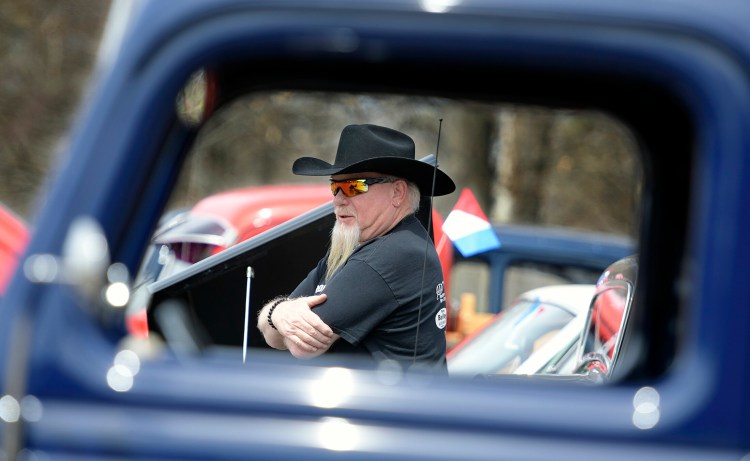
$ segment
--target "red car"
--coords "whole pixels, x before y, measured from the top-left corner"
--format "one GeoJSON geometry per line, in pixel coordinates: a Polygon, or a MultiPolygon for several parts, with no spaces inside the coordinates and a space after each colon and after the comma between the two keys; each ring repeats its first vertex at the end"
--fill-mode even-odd
{"type": "Polygon", "coordinates": [[[189,210],[175,215],[170,219],[154,234],[153,243],[168,246],[178,260],[190,264],[195,263],[314,208],[332,200],[330,189],[327,185],[289,184],[254,186],[225,191],[207,197],[201,200],[189,210]]]}
{"type": "Polygon", "coordinates": [[[0,203],[0,296],[4,295],[7,285],[15,270],[19,258],[28,240],[28,231],[25,222],[6,207],[0,203]]]}

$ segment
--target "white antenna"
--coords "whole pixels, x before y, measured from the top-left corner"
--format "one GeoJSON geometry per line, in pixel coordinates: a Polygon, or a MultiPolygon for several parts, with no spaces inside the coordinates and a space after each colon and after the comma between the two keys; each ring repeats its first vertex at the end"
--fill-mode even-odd
{"type": "Polygon", "coordinates": [[[244,331],[243,348],[243,365],[246,361],[247,349],[248,334],[249,324],[249,310],[251,286],[251,280],[254,275],[252,267],[248,265],[246,275],[247,280],[246,285],[245,315],[244,331]]]}

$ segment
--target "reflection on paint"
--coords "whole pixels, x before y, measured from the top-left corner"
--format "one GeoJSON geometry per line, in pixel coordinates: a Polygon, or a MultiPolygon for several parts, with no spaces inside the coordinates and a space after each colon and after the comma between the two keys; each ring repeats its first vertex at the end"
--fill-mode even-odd
{"type": "Polygon", "coordinates": [[[106,378],[108,386],[112,389],[118,392],[128,392],[133,386],[135,377],[140,370],[141,364],[141,360],[137,353],[130,349],[123,349],[116,354],[113,360],[113,366],[108,370],[106,378]]]}
{"type": "Polygon", "coordinates": [[[424,11],[435,13],[444,13],[448,11],[460,3],[460,0],[422,0],[421,5],[424,11]]]}
{"type": "Polygon", "coordinates": [[[13,397],[9,395],[5,395],[2,397],[0,397],[0,419],[8,423],[13,423],[18,421],[20,417],[20,406],[17,400],[13,397]]]}
{"type": "Polygon", "coordinates": [[[378,362],[377,373],[377,378],[382,384],[389,385],[394,385],[399,383],[403,378],[404,372],[402,367],[396,360],[389,359],[378,362]]]}
{"type": "Polygon", "coordinates": [[[336,407],[347,400],[351,395],[353,391],[353,378],[351,370],[343,368],[331,368],[325,370],[321,378],[313,382],[310,388],[310,403],[315,406],[325,408],[331,408],[336,407]]]}
{"type": "Polygon", "coordinates": [[[120,282],[116,282],[107,286],[105,293],[105,297],[107,301],[111,306],[118,307],[124,307],[127,303],[130,296],[130,292],[128,287],[126,283],[120,282]]]}
{"type": "Polygon", "coordinates": [[[360,444],[360,432],[357,427],[353,425],[343,418],[327,418],[322,423],[319,430],[318,435],[320,446],[327,449],[337,451],[347,451],[356,449],[360,444]]]}
{"type": "Polygon", "coordinates": [[[42,419],[42,405],[40,400],[34,396],[28,395],[22,398],[20,403],[13,397],[9,395],[5,395],[0,400],[0,420],[9,423],[13,423],[17,422],[22,418],[29,422],[36,422],[42,419]]]}
{"type": "Polygon", "coordinates": [[[660,418],[660,396],[657,390],[652,387],[643,387],[636,392],[633,399],[634,412],[632,418],[634,426],[640,429],[650,429],[656,426],[660,418]]]}
{"type": "Polygon", "coordinates": [[[134,377],[129,369],[122,365],[114,365],[107,372],[106,378],[108,386],[115,391],[120,392],[127,392],[133,387],[134,377]]]}
{"type": "Polygon", "coordinates": [[[21,415],[23,419],[29,422],[35,422],[40,421],[42,417],[43,409],[41,401],[36,397],[31,395],[27,395],[22,398],[21,403],[21,415]]]}

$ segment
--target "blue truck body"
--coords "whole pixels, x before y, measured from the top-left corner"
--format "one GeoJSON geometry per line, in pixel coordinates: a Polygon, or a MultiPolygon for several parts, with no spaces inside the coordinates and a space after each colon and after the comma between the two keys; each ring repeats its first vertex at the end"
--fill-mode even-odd
{"type": "Polygon", "coordinates": [[[596,457],[607,459],[741,460],[750,457],[750,302],[742,293],[750,277],[750,57],[750,6],[746,1],[576,0],[526,0],[446,2],[358,1],[156,0],[113,3],[113,16],[93,79],[38,213],[22,269],[15,274],[0,306],[0,446],[5,459],[212,459],[575,460],[596,457]],[[174,100],[189,75],[200,66],[238,63],[251,72],[239,83],[226,68],[227,88],[371,89],[530,102],[543,101],[610,111],[628,122],[644,147],[646,203],[639,243],[639,305],[623,350],[624,373],[618,382],[598,388],[550,380],[409,379],[380,371],[307,366],[256,350],[250,367],[240,365],[238,350],[216,350],[202,356],[180,355],[137,361],[127,351],[121,313],[92,303],[85,290],[72,289],[66,255],[72,232],[93,246],[99,234],[75,227],[78,217],[91,217],[101,227],[111,259],[135,272],[166,204],[184,154],[197,133],[174,119],[174,100]],[[29,260],[44,266],[35,273],[29,260]]]}

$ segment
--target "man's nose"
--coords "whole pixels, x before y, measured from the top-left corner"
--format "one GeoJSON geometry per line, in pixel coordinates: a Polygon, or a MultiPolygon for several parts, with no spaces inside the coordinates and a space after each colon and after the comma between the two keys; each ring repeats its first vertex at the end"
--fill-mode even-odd
{"type": "Polygon", "coordinates": [[[343,202],[346,198],[346,196],[343,192],[341,188],[342,187],[339,187],[335,189],[333,201],[335,202],[333,203],[339,203],[343,202]]]}

